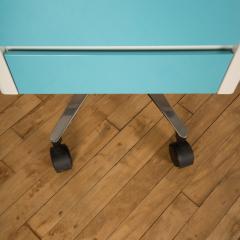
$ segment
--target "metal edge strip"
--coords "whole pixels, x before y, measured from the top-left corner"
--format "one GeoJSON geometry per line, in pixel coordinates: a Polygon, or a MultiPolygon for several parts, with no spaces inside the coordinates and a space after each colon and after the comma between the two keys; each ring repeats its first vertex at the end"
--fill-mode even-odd
{"type": "Polygon", "coordinates": [[[0,90],[2,94],[15,95],[19,94],[17,88],[15,84],[12,76],[6,61],[4,57],[4,52],[6,51],[2,48],[0,48],[0,90]]]}
{"type": "Polygon", "coordinates": [[[184,50],[188,51],[193,50],[199,51],[204,50],[230,50],[234,49],[235,46],[231,45],[206,45],[202,46],[200,45],[198,46],[7,46],[6,49],[7,51],[14,50],[33,50],[31,51],[38,50],[75,50],[102,51],[125,51],[123,50],[130,51],[144,51],[169,50],[184,51],[184,50]]]}
{"type": "Polygon", "coordinates": [[[233,94],[238,85],[240,81],[240,45],[233,50],[234,54],[233,58],[230,64],[226,73],[223,81],[219,89],[218,94],[233,94]]]}

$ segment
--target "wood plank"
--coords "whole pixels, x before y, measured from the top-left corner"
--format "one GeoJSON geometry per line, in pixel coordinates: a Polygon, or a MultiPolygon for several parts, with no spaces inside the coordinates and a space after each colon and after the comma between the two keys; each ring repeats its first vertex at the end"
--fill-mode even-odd
{"type": "Polygon", "coordinates": [[[39,238],[35,235],[34,234],[30,229],[28,226],[22,226],[17,232],[12,235],[11,235],[9,239],[20,240],[39,240],[39,238]]]}
{"type": "MultiPolygon", "coordinates": [[[[209,159],[201,158],[199,160],[199,156],[204,153],[213,154],[221,148],[222,144],[228,137],[228,132],[222,131],[222,134],[217,134],[212,129],[222,124],[221,121],[216,121],[208,130],[202,137],[201,139],[194,144],[196,159],[195,163],[192,167],[184,169],[172,169],[167,176],[163,178],[163,179],[147,197],[128,217],[111,236],[109,239],[115,240],[122,239],[139,239],[148,229],[156,220],[163,212],[167,207],[193,177],[196,171],[198,166],[205,163],[209,159]]],[[[234,109],[234,104],[231,104],[232,108],[234,109]]],[[[196,221],[194,225],[199,225],[196,221]]],[[[182,239],[188,239],[186,236],[182,239]]],[[[204,222],[208,222],[207,218],[204,222]]],[[[197,120],[201,122],[201,119],[197,120]]],[[[205,214],[207,215],[207,211],[205,214]]]]}
{"type": "Polygon", "coordinates": [[[37,129],[44,123],[53,116],[57,113],[62,110],[62,106],[67,104],[71,97],[70,95],[55,95],[48,101],[44,104],[41,105],[35,109],[29,114],[24,117],[24,118],[17,122],[13,128],[19,135],[23,138],[28,136],[37,129]]]}
{"type": "MultiPolygon", "coordinates": [[[[57,113],[62,113],[63,111],[63,106],[66,107],[72,96],[73,95],[54,95],[44,104],[40,106],[40,107],[36,109],[21,120],[13,127],[18,134],[23,137],[27,137],[31,134],[50,118],[57,113]]],[[[95,104],[104,96],[101,95],[95,95],[88,97],[81,108],[80,113],[82,113],[84,109],[94,105],[95,104]]]]}
{"type": "Polygon", "coordinates": [[[238,198],[238,199],[230,209],[228,212],[207,239],[208,240],[230,240],[228,239],[235,240],[239,240],[240,238],[240,198],[238,198]]]}
{"type": "MultiPolygon", "coordinates": [[[[96,147],[99,151],[116,133],[114,128],[105,121],[118,107],[119,109],[118,116],[122,113],[121,104],[128,104],[128,99],[124,96],[113,96],[110,98],[103,96],[98,104],[88,107],[79,114],[64,137],[64,141],[70,144],[73,153],[76,160],[73,171],[56,177],[49,163],[48,149],[49,145],[47,142],[49,134],[56,121],[60,111],[51,118],[47,119],[42,122],[26,135],[25,144],[22,144],[17,151],[13,148],[7,155],[4,160],[10,160],[16,173],[5,179],[3,185],[7,185],[7,187],[0,188],[0,201],[3,202],[2,215],[0,218],[1,229],[3,228],[3,239],[15,237],[16,231],[20,227],[32,216],[36,217],[41,210],[38,210],[44,205],[43,210],[48,204],[48,199],[54,198],[54,194],[65,187],[71,189],[62,191],[67,195],[62,194],[63,198],[62,202],[67,199],[71,203],[71,199],[81,202],[86,196],[87,190],[93,191],[98,184],[94,186],[106,172],[100,168],[105,165],[104,158],[108,158],[108,162],[112,161],[110,147],[107,154],[97,158],[94,164],[90,164],[92,155],[92,150],[96,147]],[[75,177],[74,186],[70,179],[80,170],[76,177],[82,172],[83,176],[78,178],[79,183],[75,177]],[[39,142],[44,143],[36,147],[34,146],[39,142]],[[109,126],[114,131],[107,131],[109,126]],[[88,170],[94,166],[93,171],[88,170]],[[109,136],[103,139],[105,134],[109,136]],[[6,206],[6,201],[10,204],[6,206]],[[15,174],[19,176],[15,178],[15,174]]],[[[239,120],[239,104],[238,100],[232,102],[237,95],[232,96],[223,96],[227,101],[216,107],[217,99],[215,96],[211,97],[197,109],[192,118],[187,124],[191,127],[190,134],[190,141],[194,143],[194,147],[196,155],[196,159],[195,166],[182,178],[186,177],[188,182],[185,184],[185,180],[182,180],[183,185],[190,185],[193,187],[185,187],[183,191],[199,204],[204,204],[210,197],[214,188],[219,186],[228,176],[230,170],[234,168],[239,156],[239,140],[238,133],[240,130],[238,126],[239,120]],[[192,196],[184,191],[191,188],[192,196]],[[222,112],[227,107],[229,108],[223,113],[222,112]]],[[[77,239],[105,239],[113,233],[122,221],[128,221],[128,217],[131,212],[135,211],[152,188],[160,179],[158,178],[167,168],[172,166],[170,162],[161,162],[162,166],[161,171],[159,166],[159,176],[157,173],[158,165],[150,164],[156,156],[156,162],[163,153],[167,155],[167,147],[163,148],[140,169],[132,178],[128,175],[130,180],[121,190],[114,195],[106,195],[108,190],[102,189],[106,197],[102,197],[100,189],[96,194],[94,200],[99,197],[105,201],[101,206],[96,203],[90,203],[92,210],[89,217],[86,210],[82,211],[85,215],[81,218],[80,211],[76,210],[76,215],[73,214],[76,203],[73,204],[72,209],[61,212],[61,208],[55,213],[61,215],[60,219],[51,228],[51,219],[45,223],[45,227],[51,230],[46,230],[47,234],[56,227],[63,231],[72,227],[76,228],[77,239]],[[75,226],[78,221],[73,220],[66,229],[60,227],[70,218],[69,212],[75,219],[79,219],[81,225],[75,226]],[[153,172],[153,176],[147,176],[147,173],[151,174],[151,168],[153,172]],[[143,180],[147,180],[141,185],[141,175],[143,180]]],[[[153,216],[146,209],[145,217],[142,218],[146,225],[140,223],[133,228],[134,224],[130,221],[129,228],[132,230],[125,230],[131,233],[136,231],[137,239],[143,236],[143,240],[149,234],[154,236],[154,233],[150,233],[158,221],[167,211],[169,205],[176,195],[169,197],[167,192],[165,197],[169,199],[168,203],[165,208],[158,207],[157,201],[149,205],[149,210],[155,208],[158,213],[153,216]]],[[[225,212],[218,215],[214,220],[210,219],[210,227],[201,227],[195,231],[197,235],[200,231],[204,231],[208,237],[214,227],[218,228],[225,218],[223,215],[230,211],[231,204],[227,202],[228,208],[224,208],[225,212]]],[[[237,222],[228,224],[226,221],[223,226],[226,231],[226,239],[232,237],[233,239],[238,237],[238,227],[237,222]]],[[[122,151],[127,151],[127,145],[121,145],[124,139],[119,143],[122,147],[122,151]]],[[[199,222],[206,225],[207,220],[199,217],[199,222]]],[[[141,131],[139,126],[139,129],[134,136],[140,138],[141,131]]],[[[184,186],[180,184],[176,190],[178,194],[184,186]]],[[[236,182],[231,184],[236,186],[240,176],[235,176],[236,182]]],[[[169,140],[169,136],[163,134],[162,138],[169,140]]],[[[195,235],[191,233],[188,237],[193,240],[195,235]]],[[[58,198],[51,202],[54,208],[54,201],[57,205],[58,198]]],[[[210,218],[214,218],[216,212],[210,214],[210,218]]],[[[167,226],[172,226],[170,219],[167,226]]],[[[128,237],[135,239],[135,234],[128,237]]],[[[2,136],[12,130],[8,129],[2,136]]],[[[36,107],[30,114],[35,111],[40,107],[36,107]]],[[[118,175],[123,174],[119,169],[118,175]]],[[[51,96],[44,104],[51,100],[51,96]]],[[[44,238],[48,239],[48,236],[44,234],[44,238]]],[[[3,137],[3,142],[8,137],[3,137]]],[[[205,235],[198,239],[204,239],[205,235]]],[[[164,232],[169,233],[166,228],[164,232]]],[[[70,240],[72,233],[70,229],[70,240]]],[[[27,118],[27,114],[22,119],[27,118]]],[[[154,147],[151,151],[156,151],[154,147]]],[[[140,164],[144,164],[142,159],[140,164]]],[[[107,181],[104,186],[108,186],[107,181]]],[[[219,235],[224,237],[224,233],[219,235]]],[[[114,190],[110,189],[112,194],[114,190]]],[[[65,236],[60,234],[56,236],[65,236]]],[[[68,240],[67,230],[66,235],[68,240]]],[[[162,142],[157,139],[154,140],[162,142]]],[[[79,203],[82,210],[81,203],[79,203]]]]}
{"type": "MultiPolygon", "coordinates": [[[[6,235],[11,234],[9,233],[13,232],[16,227],[17,226],[25,220],[22,219],[25,219],[28,215],[29,208],[27,206],[26,209],[25,207],[26,211],[21,212],[21,217],[18,216],[17,220],[18,218],[19,223],[15,225],[14,223],[12,226],[12,228],[8,229],[7,230],[6,235]]],[[[31,177],[28,183],[27,181],[27,187],[34,178],[35,178],[35,180],[39,178],[39,172],[35,172],[34,166],[30,165],[34,168],[29,171],[34,174],[31,174],[34,176],[32,180],[31,177]],[[36,176],[34,175],[35,173],[36,175],[36,176]]],[[[11,218],[15,219],[18,211],[17,210],[15,215],[13,214],[14,210],[10,209],[11,210],[7,211],[5,217],[11,219],[11,218]]],[[[37,206],[39,207],[42,203],[40,200],[37,205],[36,203],[36,202],[38,198],[36,197],[32,203],[34,206],[29,209],[31,209],[30,213],[32,214],[32,212],[36,207],[37,206]],[[34,205],[35,203],[36,205],[34,205]]],[[[56,180],[58,180],[58,185],[59,183],[58,187],[60,187],[62,186],[60,185],[65,183],[67,178],[61,178],[56,180]],[[60,181],[61,184],[59,184],[60,181]]],[[[41,196],[44,196],[45,198],[44,191],[46,191],[46,193],[45,193],[49,198],[48,192],[48,188],[46,188],[42,191],[36,191],[41,193],[40,197],[41,196]]],[[[92,146],[92,144],[89,144],[89,142],[85,140],[87,146],[92,146]]],[[[44,175],[45,182],[47,178],[50,182],[51,178],[49,179],[45,176],[44,175]]],[[[40,132],[46,132],[42,128],[40,132]]],[[[91,125],[88,119],[88,121],[87,124],[91,126],[91,125]]],[[[39,167],[36,162],[35,168],[39,167]]],[[[78,157],[82,158],[84,154],[84,153],[83,154],[78,157]]],[[[35,193],[35,187],[30,191],[34,191],[35,193]]],[[[26,181],[23,174],[22,180],[23,179],[26,181]]],[[[19,192],[14,189],[14,190],[14,193],[19,192]]],[[[19,201],[23,204],[24,201],[19,201]]],[[[28,200],[27,202],[31,202],[30,203],[32,202],[28,200]]],[[[23,173],[24,171],[26,169],[23,169],[23,173]]],[[[93,116],[96,118],[96,115],[93,116]]],[[[26,194],[24,196],[28,194],[26,192],[26,194]]],[[[30,196],[32,195],[30,192],[30,196]]],[[[101,133],[100,136],[98,137],[101,137],[101,133]]],[[[29,170],[28,168],[27,173],[29,170]]],[[[99,132],[99,130],[96,131],[99,132]]],[[[40,138],[38,137],[37,137],[38,139],[40,138]]],[[[68,176],[70,175],[71,177],[70,173],[68,176]]],[[[38,186],[37,190],[39,188],[38,186]]],[[[14,207],[16,205],[15,203],[14,207]]],[[[39,153],[38,156],[39,158],[39,153]]],[[[40,159],[42,158],[41,156],[40,159]]],[[[26,177],[26,172],[25,175],[26,177]]],[[[23,185],[25,184],[20,184],[23,185]]],[[[84,137],[83,135],[82,137],[84,137]]],[[[95,142],[94,144],[96,144],[95,142]]],[[[40,169],[42,169],[41,167],[40,169]]],[[[23,199],[25,199],[24,197],[23,199]]],[[[85,153],[86,155],[86,152],[85,153]]],[[[75,164],[76,166],[76,163],[75,164]]],[[[41,184],[40,185],[41,187],[41,184]]],[[[55,190],[56,192],[56,189],[55,190]]]]}
{"type": "Polygon", "coordinates": [[[0,186],[1,186],[15,173],[12,170],[1,161],[0,162],[0,186]]]}
{"type": "MultiPolygon", "coordinates": [[[[215,155],[210,157],[206,157],[207,161],[198,168],[194,177],[186,187],[183,191],[187,196],[200,206],[205,200],[215,187],[219,184],[222,179],[227,173],[232,166],[240,159],[240,148],[239,150],[240,138],[236,135],[230,140],[232,141],[227,140],[222,146],[220,150],[215,155]]],[[[202,153],[202,159],[204,156],[202,153]]],[[[238,132],[240,129],[238,127],[238,132]]]]}
{"type": "Polygon", "coordinates": [[[191,94],[187,94],[189,95],[185,95],[180,101],[179,104],[180,104],[186,108],[186,109],[192,113],[195,113],[210,97],[210,95],[206,95],[202,94],[201,95],[191,94]]]}
{"type": "MultiPolygon", "coordinates": [[[[127,95],[128,99],[126,100],[121,104],[119,106],[108,118],[109,121],[115,125],[118,129],[122,129],[129,121],[149,103],[151,102],[151,99],[146,95],[127,95]]],[[[183,96],[184,95],[176,94],[168,94],[166,96],[170,103],[174,106],[183,96]]]]}
{"type": "Polygon", "coordinates": [[[43,94],[36,94],[36,96],[40,99],[42,100],[40,101],[45,101],[50,97],[53,95],[43,94]]]}
{"type": "MultiPolygon", "coordinates": [[[[49,143],[50,135],[59,118],[64,110],[71,96],[66,96],[63,101],[59,101],[58,105],[59,109],[55,114],[42,125],[38,126],[37,131],[35,131],[27,137],[23,143],[18,146],[18,148],[14,149],[9,156],[5,160],[10,167],[16,171],[26,164],[32,162],[32,159],[39,158],[44,151],[49,152],[49,143]],[[21,158],[21,161],[18,159],[21,158]]],[[[101,123],[107,118],[106,114],[116,108],[116,102],[107,101],[106,97],[100,98],[94,96],[87,98],[86,102],[82,107],[64,136],[64,142],[67,143],[71,142],[70,146],[72,149],[84,141],[82,135],[88,135],[101,123]],[[106,108],[109,110],[104,110],[106,108]]]]}
{"type": "Polygon", "coordinates": [[[4,95],[0,94],[0,113],[1,113],[6,109],[17,100],[20,96],[18,95],[4,95]]]}
{"type": "MultiPolygon", "coordinates": [[[[128,96],[128,100],[119,105],[119,106],[108,118],[109,121],[115,125],[118,129],[122,129],[131,119],[149,103],[151,102],[151,99],[146,95],[126,95],[128,96]]],[[[167,99],[169,100],[170,104],[174,106],[177,102],[179,102],[183,95],[178,94],[178,95],[173,94],[171,95],[166,95],[167,99]]]]}
{"type": "MultiPolygon", "coordinates": [[[[80,162],[75,163],[75,167],[73,170],[57,175],[50,165],[48,166],[43,164],[43,160],[45,159],[50,162],[47,151],[40,159],[36,159],[32,164],[28,164],[17,172],[11,179],[8,180],[0,190],[0,197],[2,201],[1,210],[8,209],[3,211],[0,217],[1,233],[1,239],[7,239],[33,215],[63,186],[77,172],[80,167],[80,162]]],[[[90,158],[91,158],[115,135],[117,130],[110,125],[105,120],[91,135],[87,136],[83,135],[85,142],[81,149],[79,155],[83,165],[90,158]]]]}
{"type": "MultiPolygon", "coordinates": [[[[117,107],[125,102],[127,102],[128,98],[128,95],[116,94],[114,95],[105,95],[98,101],[98,105],[95,106],[95,111],[101,113],[105,116],[106,120],[107,118],[107,117],[115,111],[117,107]],[[109,107],[106,107],[107,106],[109,107]]],[[[94,98],[95,98],[100,95],[95,95],[94,98]]],[[[91,97],[91,95],[87,97],[91,97]]]]}
{"type": "Polygon", "coordinates": [[[240,107],[240,96],[234,102],[220,117],[217,121],[217,124],[211,128],[211,131],[216,133],[216,136],[212,136],[212,144],[221,144],[219,148],[216,152],[212,152],[207,146],[204,141],[200,140],[199,144],[199,149],[201,154],[197,156],[199,161],[204,162],[197,169],[196,173],[193,179],[189,183],[184,190],[184,193],[195,202],[199,205],[203,204],[202,203],[226,174],[231,167],[240,159],[240,134],[239,136],[240,128],[240,115],[239,111],[240,107]]]}
{"type": "Polygon", "coordinates": [[[117,240],[121,239],[123,240],[127,239],[136,240],[141,238],[144,234],[150,227],[167,208],[170,204],[177,196],[181,190],[181,186],[183,186],[187,183],[191,176],[194,168],[189,168],[181,169],[173,168],[159,183],[151,192],[131,213],[118,227],[116,231],[107,239],[112,240],[117,240]]]}
{"type": "Polygon", "coordinates": [[[0,135],[2,134],[8,129],[32,110],[39,104],[41,103],[41,100],[36,97],[37,96],[31,95],[26,95],[22,96],[9,107],[4,111],[5,112],[0,113],[0,135]]]}
{"type": "MultiPolygon", "coordinates": [[[[92,160],[92,164],[88,164],[89,167],[83,169],[84,172],[80,174],[76,179],[76,181],[72,181],[74,186],[76,183],[77,190],[71,190],[71,186],[67,191],[78,194],[78,198],[82,195],[78,193],[79,189],[79,184],[80,182],[84,183],[87,182],[86,186],[81,188],[83,192],[82,193],[98,180],[101,173],[105,174],[104,170],[109,168],[109,164],[111,164],[110,167],[116,162],[148,131],[162,116],[157,108],[152,104],[144,111],[134,120],[111,142],[109,146],[100,153],[96,160],[99,159],[101,166],[95,166],[95,160],[92,160]],[[84,179],[87,174],[93,178],[86,181],[84,179]],[[98,175],[90,173],[98,172],[98,175]],[[103,165],[105,168],[101,169],[103,165]],[[116,151],[112,150],[116,148],[116,151]],[[94,169],[98,169],[100,167],[98,171],[94,169]]],[[[67,200],[63,197],[67,194],[64,189],[58,194],[40,211],[30,223],[36,232],[39,227],[39,234],[42,235],[51,228],[52,224],[54,225],[62,216],[69,207],[73,204],[72,201],[64,203],[67,200]],[[63,208],[65,210],[58,210],[63,208]],[[56,202],[60,204],[58,206],[56,202]],[[59,212],[61,213],[59,217],[59,212]]],[[[175,101],[177,102],[179,98],[178,99],[178,95],[175,101]]],[[[172,102],[174,99],[172,97],[172,102]]]]}
{"type": "MultiPolygon", "coordinates": [[[[94,154],[98,151],[116,134],[116,130],[107,124],[104,119],[115,109],[119,99],[112,97],[114,101],[110,101],[108,96],[102,98],[93,106],[82,108],[88,114],[84,115],[79,114],[78,118],[83,120],[79,122],[75,121],[75,127],[78,127],[78,131],[81,131],[81,140],[76,145],[76,138],[64,136],[66,141],[71,140],[71,144],[75,143],[75,147],[81,145],[80,149],[76,152],[74,147],[72,150],[74,157],[75,155],[74,169],[67,174],[59,175],[55,178],[56,175],[49,163],[50,163],[49,157],[46,156],[48,153],[47,149],[48,145],[43,144],[33,151],[30,150],[33,143],[34,139],[42,139],[46,137],[46,134],[49,134],[49,125],[51,126],[55,120],[54,118],[49,120],[46,124],[28,138],[24,142],[29,141],[26,146],[30,146],[25,154],[26,162],[18,172],[18,176],[8,185],[11,185],[19,180],[20,184],[16,185],[14,189],[8,195],[7,199],[4,198],[4,203],[1,207],[3,209],[10,205],[16,199],[20,200],[4,213],[5,219],[11,219],[8,221],[13,223],[10,227],[7,223],[7,221],[3,221],[5,229],[4,235],[8,236],[18,228],[28,218],[46,201],[74,175],[94,154]],[[38,180],[40,178],[40,188],[38,183],[28,190],[27,189],[38,180]],[[16,206],[24,205],[25,202],[26,208],[13,208],[16,206]],[[26,191],[22,198],[18,198],[26,191]],[[34,159],[34,164],[29,164],[34,159]],[[49,185],[44,184],[49,181],[49,185]],[[35,193],[33,197],[31,191],[35,193]],[[27,207],[29,203],[32,207],[27,207]],[[96,126],[101,123],[100,127],[96,126]],[[54,184],[54,188],[50,187],[54,184]],[[18,209],[21,209],[20,214],[18,209]],[[45,158],[45,165],[43,161],[45,158]],[[38,190],[39,188],[43,191],[38,190]]],[[[14,163],[19,159],[18,150],[11,156],[14,163]]],[[[6,191],[1,189],[2,192],[6,191]]]]}
{"type": "Polygon", "coordinates": [[[177,236],[174,240],[183,240],[188,239],[205,240],[216,226],[229,210],[233,204],[238,198],[240,194],[240,187],[239,183],[240,177],[240,162],[238,162],[229,172],[222,182],[220,183],[210,195],[196,212],[190,220],[184,227],[177,236]]]}
{"type": "Polygon", "coordinates": [[[0,155],[0,159],[2,159],[9,153],[19,144],[23,141],[22,140],[12,129],[8,129],[6,132],[1,135],[0,136],[0,150],[1,148],[0,155]]]}
{"type": "MultiPolygon", "coordinates": [[[[162,116],[157,108],[152,103],[151,105],[125,128],[100,154],[83,169],[79,175],[72,180],[68,187],[73,184],[72,188],[77,188],[77,190],[71,190],[71,186],[69,190],[72,197],[70,202],[67,205],[66,202],[62,202],[67,194],[65,194],[65,190],[59,192],[35,217],[30,223],[35,230],[41,235],[45,235],[43,234],[50,229],[52,225],[62,217],[66,211],[66,208],[69,208],[73,203],[72,199],[74,199],[73,193],[74,193],[81,198],[82,194],[90,188],[101,176],[101,174],[105,174],[107,170],[113,166],[115,162],[116,162],[144,135],[162,116]],[[80,192],[78,194],[79,188],[79,183],[88,184],[88,185],[82,187],[80,192]],[[98,162],[102,164],[100,166],[96,164],[98,162]],[[86,178],[89,174],[90,179],[86,179],[86,178]],[[102,168],[103,162],[105,167],[106,168],[102,168]],[[59,211],[61,213],[59,216],[59,211]],[[113,150],[116,148],[116,151],[113,150]],[[93,172],[94,174],[90,173],[93,172]],[[97,176],[96,171],[98,174],[97,176]]],[[[175,101],[178,101],[179,97],[177,96],[175,101]]],[[[172,97],[172,102],[174,99],[172,97]]]]}
{"type": "Polygon", "coordinates": [[[197,209],[198,208],[195,204],[182,194],[179,194],[173,202],[165,211],[141,239],[142,240],[170,240],[174,238],[175,236],[181,229],[190,218],[197,209]]]}
{"type": "MultiPolygon", "coordinates": [[[[14,186],[8,194],[7,197],[4,197],[4,192],[8,191],[7,187],[0,189],[0,199],[3,199],[2,203],[0,207],[0,213],[9,206],[31,186],[36,182],[39,177],[44,174],[44,170],[51,168],[51,165],[49,157],[49,149],[50,145],[48,139],[51,131],[57,120],[58,116],[56,115],[45,124],[42,126],[21,144],[4,159],[7,163],[12,168],[18,173],[15,178],[13,178],[9,184],[14,186]]],[[[113,127],[106,124],[104,119],[106,118],[105,114],[99,113],[91,107],[85,107],[85,115],[78,117],[81,119],[87,116],[88,121],[77,122],[75,132],[81,131],[81,138],[77,139],[73,136],[70,137],[72,131],[68,131],[68,135],[64,138],[67,143],[70,143],[70,149],[75,160],[74,164],[75,168],[72,174],[87,162],[94,152],[95,151],[89,152],[87,150],[94,146],[94,149],[98,149],[104,141],[111,139],[117,132],[113,127]],[[75,151],[75,146],[78,151],[75,151]],[[102,142],[100,140],[102,136],[102,142]]],[[[64,177],[61,181],[68,181],[64,177]]],[[[108,103],[104,107],[109,108],[108,103]]],[[[102,103],[99,105],[103,106],[102,103]]]]}
{"type": "Polygon", "coordinates": [[[127,101],[120,105],[108,118],[109,121],[115,125],[118,129],[122,129],[130,120],[148,104],[149,104],[151,100],[149,98],[147,95],[130,95],[127,101]]]}
{"type": "Polygon", "coordinates": [[[173,167],[169,157],[167,144],[162,147],[150,160],[130,181],[111,201],[87,226],[78,236],[76,239],[78,240],[107,239],[108,237],[117,227],[136,207],[150,192],[156,184],[160,181],[162,177],[166,175],[169,170],[173,167]]]}
{"type": "Polygon", "coordinates": [[[28,163],[30,164],[32,163],[34,159],[38,159],[39,158],[43,155],[44,151],[48,152],[48,148],[50,147],[49,140],[50,134],[58,118],[61,113],[61,111],[64,107],[65,102],[61,102],[61,109],[51,118],[44,124],[41,126],[32,134],[14,148],[4,159],[7,165],[11,167],[14,171],[18,172],[24,165],[28,163]]]}
{"type": "MultiPolygon", "coordinates": [[[[174,132],[173,130],[165,118],[163,118],[160,122],[151,129],[134,147],[128,154],[124,156],[118,164],[107,174],[99,181],[97,185],[82,198],[76,205],[72,207],[71,211],[66,214],[42,239],[62,239],[66,238],[70,239],[74,239],[86,226],[109,202],[127,183],[151,158],[161,146],[163,146],[174,132]]],[[[182,109],[183,120],[189,117],[189,113],[182,109]]]]}
{"type": "Polygon", "coordinates": [[[71,208],[76,201],[77,203],[89,189],[93,186],[136,144],[162,116],[154,105],[154,104],[149,105],[135,118],[93,159],[85,167],[59,192],[45,205],[37,215],[33,217],[29,223],[34,230],[41,236],[45,235],[71,208]],[[72,199],[67,199],[64,197],[70,194],[72,199]]]}

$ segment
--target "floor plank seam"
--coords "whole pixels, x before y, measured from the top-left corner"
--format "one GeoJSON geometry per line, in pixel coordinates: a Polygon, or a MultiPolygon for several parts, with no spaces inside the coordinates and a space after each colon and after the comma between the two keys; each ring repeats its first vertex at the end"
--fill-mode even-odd
{"type": "MultiPolygon", "coordinates": [[[[19,138],[24,141],[26,139],[18,133],[15,129],[13,125],[12,127],[8,128],[11,129],[19,138]]],[[[22,144],[20,143],[23,141],[19,142],[19,144],[22,144]]],[[[16,122],[15,126],[17,124],[16,122]]]]}
{"type": "Polygon", "coordinates": [[[5,167],[9,168],[11,171],[11,168],[2,160],[0,160],[0,161],[4,166],[5,164],[5,167]]]}
{"type": "Polygon", "coordinates": [[[42,100],[38,98],[40,101],[40,103],[25,115],[21,118],[9,128],[13,129],[16,133],[16,134],[24,140],[25,140],[38,130],[40,127],[50,119],[54,116],[52,116],[50,117],[43,122],[44,123],[39,124],[39,125],[29,136],[28,133],[30,131],[26,132],[22,137],[14,128],[15,126],[25,118],[30,115],[39,110],[39,108],[40,108],[45,105],[45,103],[41,101],[42,100]]]}
{"type": "MultiPolygon", "coordinates": [[[[29,229],[34,235],[34,237],[35,235],[37,239],[41,240],[41,237],[37,234],[36,230],[35,232],[34,230],[27,222],[22,226],[26,225],[29,229]]],[[[27,240],[27,239],[26,238],[26,240],[27,240]]]]}
{"type": "Polygon", "coordinates": [[[139,240],[142,240],[143,238],[147,233],[154,225],[167,210],[174,202],[179,196],[180,195],[181,195],[181,192],[179,192],[179,194],[177,194],[175,198],[171,201],[169,203],[166,207],[161,213],[153,222],[153,223],[149,225],[149,226],[144,233],[140,236],[139,240]]]}
{"type": "MultiPolygon", "coordinates": [[[[10,104],[6,107],[0,111],[0,114],[4,113],[7,109],[16,103],[17,100],[18,102],[18,100],[21,96],[22,95],[19,96],[10,104]]],[[[6,96],[4,95],[0,94],[2,95],[0,96],[6,96]]]]}
{"type": "Polygon", "coordinates": [[[17,173],[13,170],[15,169],[13,169],[9,166],[7,165],[5,161],[1,160],[0,161],[0,162],[14,174],[15,174],[17,173]]]}
{"type": "Polygon", "coordinates": [[[132,116],[132,118],[130,118],[121,128],[115,127],[120,131],[126,127],[134,118],[142,112],[144,111],[144,109],[148,107],[149,104],[150,106],[151,102],[150,100],[149,102],[142,107],[137,113],[132,116]]]}
{"type": "Polygon", "coordinates": [[[179,232],[180,234],[181,232],[190,221],[198,210],[199,210],[200,207],[196,208],[196,209],[194,213],[193,213],[185,223],[186,224],[182,224],[184,225],[180,227],[182,228],[180,228],[172,239],[173,240],[175,240],[178,236],[179,232]]]}
{"type": "MultiPolygon", "coordinates": [[[[132,120],[142,112],[144,111],[144,109],[148,107],[152,102],[150,98],[149,97],[149,102],[142,107],[138,112],[139,113],[137,113],[128,121],[126,121],[128,122],[124,124],[123,127],[119,128],[107,118],[107,121],[117,129],[120,131],[124,129],[132,120]]],[[[183,99],[184,96],[181,97],[183,98],[181,98],[172,106],[176,106],[181,100],[182,99],[183,99]]]]}
{"type": "Polygon", "coordinates": [[[189,197],[184,191],[184,189],[181,191],[182,195],[183,195],[197,207],[199,208],[202,204],[199,204],[189,197]]]}
{"type": "MultiPolygon", "coordinates": [[[[38,106],[43,104],[45,103],[41,103],[43,102],[38,98],[39,100],[39,104],[38,103],[35,107],[25,114],[14,123],[3,131],[4,132],[1,132],[0,136],[4,134],[4,133],[10,129],[13,129],[16,124],[21,121],[27,116],[36,110],[36,108],[40,107],[38,106]]],[[[23,139],[25,138],[21,136],[19,136],[19,133],[18,136],[22,138],[23,139]]]]}
{"type": "Polygon", "coordinates": [[[192,111],[185,106],[180,100],[179,104],[183,107],[185,107],[185,110],[189,111],[190,113],[195,114],[197,111],[198,113],[198,111],[210,98],[214,95],[209,95],[207,99],[203,102],[193,111],[192,111]]]}
{"type": "MultiPolygon", "coordinates": [[[[193,112],[186,107],[185,108],[184,104],[180,103],[182,102],[180,100],[177,104],[180,106],[186,111],[192,115],[194,115],[194,112],[193,112]]],[[[196,112],[196,111],[195,110],[195,112],[196,112]]]]}
{"type": "MultiPolygon", "coordinates": [[[[44,99],[41,99],[40,97],[40,99],[45,105],[54,95],[51,94],[49,95],[44,99]]],[[[40,95],[41,95],[41,94],[40,93],[40,95]]]]}
{"type": "Polygon", "coordinates": [[[106,117],[106,122],[108,122],[108,124],[109,124],[113,127],[118,131],[120,132],[122,129],[118,128],[114,123],[107,118],[106,117]]]}

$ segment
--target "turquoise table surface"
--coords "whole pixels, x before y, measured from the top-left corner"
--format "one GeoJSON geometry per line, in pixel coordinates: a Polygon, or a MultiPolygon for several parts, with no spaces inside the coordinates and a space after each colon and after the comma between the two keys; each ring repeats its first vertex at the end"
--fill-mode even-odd
{"type": "Polygon", "coordinates": [[[145,45],[149,46],[154,45],[218,45],[239,44],[240,40],[240,30],[235,26],[240,26],[240,0],[125,0],[13,0],[0,0],[1,11],[0,18],[0,46],[118,46],[145,45]]]}
{"type": "Polygon", "coordinates": [[[53,51],[10,51],[4,54],[18,89],[19,93],[85,93],[187,93],[216,93],[226,72],[233,55],[232,51],[167,51],[137,52],[129,51],[123,52],[67,51],[63,52],[53,51]]]}

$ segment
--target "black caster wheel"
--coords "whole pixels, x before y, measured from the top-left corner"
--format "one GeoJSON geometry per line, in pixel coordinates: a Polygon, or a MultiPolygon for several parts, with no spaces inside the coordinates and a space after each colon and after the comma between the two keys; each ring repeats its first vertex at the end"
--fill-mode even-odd
{"type": "Polygon", "coordinates": [[[169,145],[169,150],[172,161],[176,167],[183,168],[192,165],[194,161],[194,154],[192,148],[189,143],[185,140],[178,140],[178,141],[169,145]]]}
{"type": "Polygon", "coordinates": [[[57,143],[58,144],[53,144],[53,145],[50,150],[50,152],[52,163],[56,172],[61,172],[69,170],[72,168],[72,160],[70,152],[68,148],[65,144],[57,143]]]}

